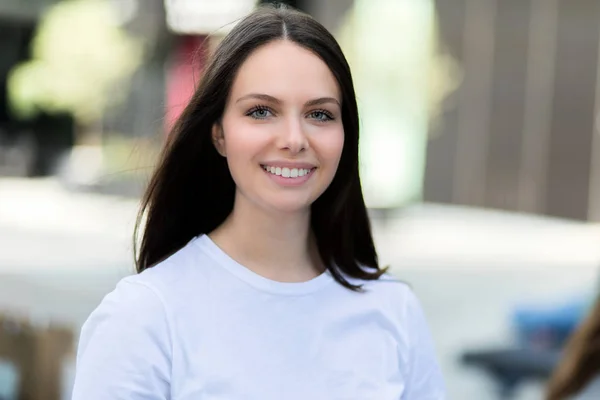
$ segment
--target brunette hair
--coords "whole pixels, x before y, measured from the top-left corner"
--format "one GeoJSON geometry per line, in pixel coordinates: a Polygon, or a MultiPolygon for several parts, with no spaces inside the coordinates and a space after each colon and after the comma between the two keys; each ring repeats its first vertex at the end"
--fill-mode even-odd
{"type": "Polygon", "coordinates": [[[588,316],[570,337],[565,348],[562,358],[554,372],[549,384],[546,400],[562,400],[567,399],[583,390],[595,377],[600,376],[600,298],[598,298],[594,306],[588,316]]]}
{"type": "Polygon", "coordinates": [[[270,5],[258,8],[235,25],[219,44],[204,71],[200,82],[191,100],[174,126],[157,167],[144,194],[134,234],[134,242],[137,272],[141,272],[173,254],[196,236],[209,233],[219,226],[232,211],[236,188],[225,159],[217,152],[211,137],[211,128],[222,116],[237,71],[250,54],[259,47],[276,40],[288,40],[311,51],[326,63],[337,81],[342,95],[342,120],[345,138],[341,157],[337,171],[329,187],[311,206],[311,228],[315,237],[320,257],[334,278],[348,289],[359,290],[362,286],[350,284],[346,277],[376,281],[386,270],[379,266],[359,177],[359,117],[350,68],[336,40],[321,24],[308,15],[290,8],[270,5]],[[139,250],[136,246],[142,224],[144,229],[139,250]]]}

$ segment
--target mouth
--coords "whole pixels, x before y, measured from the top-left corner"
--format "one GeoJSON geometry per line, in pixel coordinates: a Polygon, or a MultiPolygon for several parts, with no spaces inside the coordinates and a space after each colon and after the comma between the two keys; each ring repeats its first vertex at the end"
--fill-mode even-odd
{"type": "Polygon", "coordinates": [[[317,169],[316,167],[308,168],[300,168],[278,167],[266,165],[260,165],[266,172],[276,176],[279,176],[284,178],[293,179],[301,178],[309,175],[313,173],[317,169]]]}

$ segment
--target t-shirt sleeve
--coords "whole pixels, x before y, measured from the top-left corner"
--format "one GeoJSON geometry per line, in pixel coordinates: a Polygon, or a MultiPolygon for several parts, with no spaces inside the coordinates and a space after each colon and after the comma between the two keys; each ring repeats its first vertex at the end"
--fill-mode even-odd
{"type": "Polygon", "coordinates": [[[405,312],[408,331],[409,348],[408,369],[408,377],[406,389],[404,394],[401,400],[446,400],[445,387],[441,371],[436,357],[432,338],[420,303],[410,288],[407,292],[406,307],[405,312]]]}
{"type": "Polygon", "coordinates": [[[170,398],[171,357],[172,353],[171,340],[164,304],[155,292],[144,284],[126,278],[119,283],[114,291],[107,295],[86,321],[82,328],[78,347],[76,369],[72,400],[165,400],[170,398]]]}

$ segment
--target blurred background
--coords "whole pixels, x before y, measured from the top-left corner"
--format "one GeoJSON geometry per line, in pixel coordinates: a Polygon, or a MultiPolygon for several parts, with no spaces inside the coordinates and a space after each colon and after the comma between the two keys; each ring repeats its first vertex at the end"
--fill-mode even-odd
{"type": "MultiPolygon", "coordinates": [[[[448,387],[449,399],[539,399],[566,338],[584,317],[600,286],[600,144],[599,135],[600,1],[589,0],[289,0],[289,4],[313,15],[337,36],[352,66],[361,115],[361,174],[382,263],[413,286],[426,311],[448,387]]],[[[132,232],[140,196],[167,132],[193,92],[208,54],[239,18],[260,2],[251,0],[0,0],[0,400],[70,399],[78,332],[86,317],[123,276],[133,273],[132,232]]]]}

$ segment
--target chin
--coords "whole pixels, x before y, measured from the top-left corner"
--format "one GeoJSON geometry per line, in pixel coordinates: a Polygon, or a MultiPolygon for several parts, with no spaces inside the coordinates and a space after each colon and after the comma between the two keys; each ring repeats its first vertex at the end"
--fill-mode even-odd
{"type": "Polygon", "coordinates": [[[272,210],[278,213],[289,214],[304,213],[310,210],[311,204],[301,203],[303,204],[297,203],[285,203],[269,204],[268,209],[272,210]]]}
{"type": "Polygon", "coordinates": [[[298,198],[298,196],[291,196],[289,197],[286,196],[275,199],[264,199],[262,203],[266,210],[271,210],[277,213],[292,214],[297,213],[303,213],[309,211],[313,202],[311,199],[298,198]]]}

